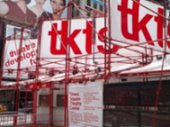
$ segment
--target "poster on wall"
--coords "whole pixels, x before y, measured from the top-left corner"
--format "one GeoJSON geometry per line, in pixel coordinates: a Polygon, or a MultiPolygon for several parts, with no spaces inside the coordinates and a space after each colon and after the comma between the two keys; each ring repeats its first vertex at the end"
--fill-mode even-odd
{"type": "MultiPolygon", "coordinates": [[[[66,0],[61,0],[60,4],[58,1],[59,0],[52,0],[54,1],[48,0],[43,0],[39,1],[35,0],[1,0],[0,3],[0,18],[7,22],[11,24],[14,24],[20,26],[26,26],[31,27],[35,25],[39,19],[53,19],[53,15],[57,16],[58,17],[62,17],[64,16],[60,16],[66,11],[63,11],[63,9],[66,5],[66,0]],[[55,11],[56,10],[58,11],[58,13],[55,11]],[[56,9],[57,8],[58,8],[60,9],[56,9]]],[[[64,14],[66,14],[65,12],[64,14]]]]}
{"type": "Polygon", "coordinates": [[[103,127],[103,84],[101,81],[97,81],[95,82],[90,82],[86,84],[69,84],[68,93],[68,103],[69,121],[69,127],[103,127]]]}

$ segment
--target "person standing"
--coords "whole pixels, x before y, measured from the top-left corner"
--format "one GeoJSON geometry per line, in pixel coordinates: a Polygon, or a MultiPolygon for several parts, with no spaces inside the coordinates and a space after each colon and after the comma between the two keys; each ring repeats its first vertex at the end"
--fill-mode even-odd
{"type": "Polygon", "coordinates": [[[40,17],[39,21],[40,19],[40,21],[49,20],[53,20],[60,19],[61,18],[61,14],[62,14],[66,4],[65,0],[50,0],[51,7],[52,9],[52,13],[46,12],[48,11],[44,11],[40,17]]]}

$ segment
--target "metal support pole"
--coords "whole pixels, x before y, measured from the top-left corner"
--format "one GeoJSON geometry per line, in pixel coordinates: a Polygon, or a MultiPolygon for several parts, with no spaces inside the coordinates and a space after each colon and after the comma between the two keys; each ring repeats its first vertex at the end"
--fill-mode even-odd
{"type": "Polygon", "coordinates": [[[36,115],[37,111],[37,97],[38,93],[37,95],[37,89],[33,89],[33,105],[32,103],[33,111],[33,127],[36,127],[37,119],[37,115],[36,117],[37,113],[36,115]]]}
{"type": "Polygon", "coordinates": [[[105,68],[104,73],[104,78],[106,83],[109,77],[110,77],[111,61],[111,21],[110,8],[111,10],[110,5],[110,0],[104,0],[105,6],[104,5],[105,11],[104,26],[108,29],[108,33],[105,33],[105,39],[104,37],[105,41],[105,50],[109,53],[105,53],[104,58],[104,70],[105,68]],[[109,39],[107,41],[106,39],[108,35],[109,39]]]}
{"type": "Polygon", "coordinates": [[[111,11],[110,13],[111,8],[110,4],[111,4],[110,0],[108,0],[108,5],[107,3],[108,7],[108,30],[109,34],[108,32],[109,36],[109,41],[108,39],[109,43],[108,41],[109,45],[108,43],[108,49],[110,52],[108,55],[108,61],[107,59],[108,68],[107,66],[108,71],[108,75],[109,77],[107,78],[110,78],[111,70],[111,52],[112,54],[111,49],[111,11]]]}
{"type": "MultiPolygon", "coordinates": [[[[163,55],[162,64],[160,72],[159,82],[157,88],[155,95],[156,93],[156,95],[154,107],[157,108],[159,105],[159,100],[161,92],[163,82],[162,81],[163,76],[164,72],[164,65],[166,57],[167,40],[167,27],[166,29],[167,25],[167,17],[166,19],[167,12],[166,14],[167,8],[168,3],[169,5],[169,0],[164,0],[164,17],[163,21],[164,25],[164,35],[165,41],[164,39],[164,43],[163,47],[164,45],[164,50],[163,55]]],[[[154,111],[152,117],[152,127],[157,127],[157,123],[158,111],[154,111]]]]}
{"type": "Polygon", "coordinates": [[[4,50],[5,46],[5,38],[6,24],[4,22],[0,21],[0,49],[1,53],[0,54],[0,89],[2,86],[2,82],[3,68],[3,67],[4,56],[5,58],[4,53],[5,48],[4,50]]]}
{"type": "Polygon", "coordinates": [[[38,100],[37,102],[38,91],[37,86],[39,82],[38,80],[39,76],[40,62],[40,58],[41,44],[41,40],[42,26],[43,22],[41,22],[38,26],[39,29],[38,30],[39,33],[38,36],[37,51],[36,62],[36,80],[34,84],[32,85],[34,85],[33,88],[34,88],[33,91],[33,105],[32,103],[33,109],[33,127],[36,127],[37,121],[37,106],[38,100]]]}
{"type": "MultiPolygon", "coordinates": [[[[19,99],[19,87],[20,75],[21,71],[20,73],[21,69],[21,51],[22,53],[21,49],[22,51],[23,38],[24,28],[21,28],[21,35],[19,47],[19,52],[18,59],[17,70],[16,85],[16,96],[15,105],[15,109],[17,112],[18,113],[19,99]]],[[[18,115],[14,116],[14,127],[17,126],[17,116],[18,115]]]]}
{"type": "MultiPolygon", "coordinates": [[[[68,123],[68,118],[69,120],[68,115],[68,103],[67,105],[68,97],[67,99],[68,95],[68,90],[67,92],[69,80],[70,64],[70,49],[69,40],[67,40],[66,47],[66,54],[65,63],[66,61],[65,68],[65,79],[64,94],[65,92],[64,97],[64,127],[68,127],[69,126],[68,123]]],[[[69,0],[67,14],[67,19],[69,20],[68,24],[69,22],[68,27],[68,31],[67,35],[69,38],[71,31],[71,25],[72,11],[72,7],[73,3],[72,5],[72,0],[69,0]]]]}
{"type": "Polygon", "coordinates": [[[49,122],[52,127],[53,124],[53,90],[50,86],[49,91],[49,122]]]}
{"type": "MultiPolygon", "coordinates": [[[[104,81],[107,82],[107,55],[105,52],[104,57],[104,81]]],[[[104,11],[105,15],[104,20],[104,27],[107,27],[107,17],[106,19],[107,15],[107,3],[106,5],[107,1],[106,3],[107,0],[104,0],[105,5],[104,6],[104,11]]],[[[106,38],[107,34],[105,32],[104,41],[105,50],[107,50],[107,45],[106,38]]]]}
{"type": "MultiPolygon", "coordinates": [[[[141,94],[140,90],[141,86],[138,85],[137,88],[137,92],[138,104],[139,108],[141,105],[141,94]]],[[[138,127],[141,127],[142,125],[142,123],[141,118],[142,120],[141,111],[139,110],[137,111],[138,119],[138,127]]]]}

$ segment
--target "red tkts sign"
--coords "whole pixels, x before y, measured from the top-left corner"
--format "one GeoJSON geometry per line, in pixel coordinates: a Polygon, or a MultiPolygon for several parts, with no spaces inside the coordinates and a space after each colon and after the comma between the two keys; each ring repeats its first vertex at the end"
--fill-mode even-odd
{"type": "MultiPolygon", "coordinates": [[[[135,1],[127,0],[111,0],[111,30],[110,28],[112,39],[119,40],[123,42],[128,42],[128,44],[137,44],[142,43],[142,46],[148,46],[160,50],[164,50],[165,42],[169,51],[170,45],[170,40],[165,40],[165,34],[167,35],[167,39],[170,35],[170,24],[167,20],[167,24],[164,24],[166,19],[164,16],[164,11],[163,7],[144,0],[140,1],[140,0],[135,1]]],[[[65,20],[56,21],[50,22],[45,22],[43,26],[42,37],[42,52],[45,48],[47,52],[48,50],[48,55],[41,52],[42,56],[51,57],[62,55],[66,55],[66,48],[68,44],[71,52],[71,56],[78,55],[91,54],[95,52],[104,53],[113,53],[117,52],[119,48],[117,45],[126,46],[126,43],[112,42],[111,48],[110,50],[106,49],[104,44],[105,40],[105,37],[108,32],[108,28],[104,24],[104,18],[97,18],[95,19],[72,19],[71,21],[65,20]]]]}
{"type": "MultiPolygon", "coordinates": [[[[112,67],[125,65],[133,63],[140,63],[142,60],[142,54],[148,55],[150,50],[146,51],[146,47],[152,48],[156,50],[163,51],[166,43],[167,45],[166,51],[169,52],[170,44],[168,38],[165,42],[165,33],[169,38],[170,34],[170,24],[164,25],[165,18],[163,17],[164,13],[163,7],[144,0],[139,1],[125,0],[111,0],[111,28],[105,27],[105,18],[83,19],[60,20],[54,21],[45,21],[42,27],[41,42],[41,49],[40,56],[44,61],[40,63],[46,65],[51,62],[56,67],[57,63],[57,69],[63,67],[62,65],[65,65],[65,57],[68,52],[73,64],[78,63],[82,66],[87,64],[96,66],[93,64],[96,63],[104,68],[104,60],[105,62],[104,54],[111,54],[110,61],[112,67]],[[111,30],[111,45],[109,45],[107,36],[111,30]],[[66,49],[69,44],[69,53],[66,49]],[[120,64],[114,64],[118,62],[120,64]],[[46,57],[48,60],[45,61],[46,57]],[[110,50],[108,47],[110,46],[110,50]]],[[[154,52],[154,55],[161,52],[154,52]]]]}
{"type": "MultiPolygon", "coordinates": [[[[131,0],[121,0],[121,1],[120,5],[117,6],[118,12],[119,12],[121,17],[120,16],[121,23],[120,21],[121,26],[121,30],[122,34],[125,38],[139,42],[140,42],[140,32],[142,33],[146,41],[149,45],[155,45],[153,41],[154,41],[152,35],[152,34],[154,34],[149,31],[150,27],[148,27],[149,23],[151,23],[155,24],[156,31],[151,31],[153,32],[157,35],[156,36],[155,40],[159,40],[155,43],[158,43],[161,48],[163,47],[163,42],[164,34],[168,34],[169,37],[170,35],[170,23],[169,23],[166,25],[168,26],[164,25],[166,19],[165,18],[167,17],[164,17],[164,12],[163,8],[159,7],[158,6],[156,10],[152,10],[152,7],[150,6],[148,10],[140,5],[140,1],[138,0],[136,1],[138,2],[133,1],[132,3],[132,7],[130,7],[128,6],[131,0]],[[142,16],[144,17],[141,17],[141,11],[145,9],[153,13],[154,14],[151,14],[147,13],[142,16]],[[165,26],[167,30],[167,33],[164,33],[164,26],[165,26]],[[131,30],[133,31],[129,32],[130,27],[129,26],[130,23],[132,27],[131,30]],[[131,21],[129,21],[130,19],[131,16],[131,21]],[[150,8],[151,10],[149,10],[150,8]]],[[[170,41],[167,41],[167,44],[170,49],[170,41]]],[[[146,5],[145,3],[144,7],[146,5]]],[[[142,5],[142,2],[141,3],[142,5]]]]}
{"type": "Polygon", "coordinates": [[[165,45],[165,42],[167,45],[167,50],[169,50],[170,46],[170,40],[167,39],[170,35],[170,24],[164,13],[165,12],[162,6],[149,1],[141,0],[134,0],[136,1],[130,0],[111,0],[111,14],[114,18],[111,18],[112,26],[112,38],[116,39],[123,40],[132,44],[138,44],[142,42],[144,44],[143,45],[151,47],[157,49],[162,50],[165,45]],[[165,34],[167,38],[165,39],[165,34]]]}
{"type": "MultiPolygon", "coordinates": [[[[95,37],[98,37],[99,41],[104,42],[105,40],[105,34],[107,33],[108,29],[107,27],[102,27],[97,31],[95,31],[95,29],[93,26],[92,21],[85,21],[85,28],[75,28],[72,32],[68,33],[69,28],[68,24],[70,23],[67,20],[61,21],[61,24],[56,23],[52,23],[51,28],[51,29],[48,33],[48,34],[50,37],[50,53],[54,55],[65,55],[66,53],[66,48],[68,44],[72,50],[74,54],[79,55],[83,55],[82,48],[86,51],[87,54],[92,54],[93,52],[92,50],[94,42],[93,38],[94,32],[97,36],[95,37]],[[82,40],[77,40],[75,39],[79,37],[77,36],[82,36],[84,37],[84,41],[82,43],[82,40]],[[81,43],[86,46],[79,46],[77,45],[81,43]],[[57,50],[57,45],[58,45],[61,44],[61,45],[57,50]],[[61,28],[59,30],[59,26],[60,24],[61,28]],[[69,33],[69,37],[68,35],[69,33]],[[59,38],[61,39],[58,39],[59,38]]],[[[114,46],[114,44],[109,52],[107,51],[106,50],[103,44],[101,45],[101,44],[96,46],[97,50],[102,53],[112,53],[117,51],[118,50],[118,46],[114,46]]]]}

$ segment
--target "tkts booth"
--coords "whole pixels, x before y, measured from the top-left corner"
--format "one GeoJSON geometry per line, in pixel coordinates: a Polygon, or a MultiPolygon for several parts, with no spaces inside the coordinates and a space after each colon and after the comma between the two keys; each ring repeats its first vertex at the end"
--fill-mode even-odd
{"type": "MultiPolygon", "coordinates": [[[[51,21],[44,21],[39,31],[39,38],[35,39],[31,37],[32,28],[28,27],[30,24],[20,25],[13,21],[13,25],[10,24],[6,25],[6,35],[4,41],[3,58],[3,67],[1,75],[0,108],[0,126],[35,126],[76,127],[108,127],[113,126],[117,127],[124,126],[149,126],[156,124],[161,127],[164,126],[169,126],[169,107],[170,99],[168,81],[159,83],[161,76],[161,80],[169,80],[169,67],[167,63],[169,56],[169,24],[166,19],[166,9],[161,5],[156,4],[143,0],[109,0],[103,4],[108,10],[107,17],[96,17],[76,19],[66,19],[51,21]],[[160,92],[160,86],[167,86],[162,88],[164,92],[160,92]],[[149,100],[147,96],[152,96],[149,100]],[[162,99],[166,95],[166,99],[162,99]],[[146,115],[148,119],[144,118],[146,115]],[[154,114],[152,119],[152,113],[154,114]]],[[[77,7],[76,3],[72,2],[72,6],[77,7]]],[[[9,23],[9,19],[4,20],[9,23]]]]}

